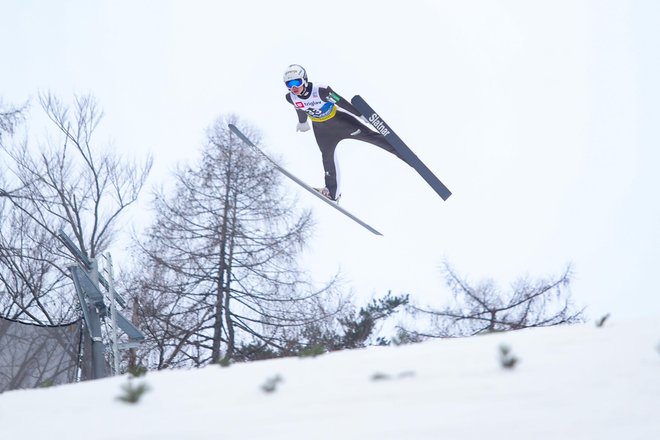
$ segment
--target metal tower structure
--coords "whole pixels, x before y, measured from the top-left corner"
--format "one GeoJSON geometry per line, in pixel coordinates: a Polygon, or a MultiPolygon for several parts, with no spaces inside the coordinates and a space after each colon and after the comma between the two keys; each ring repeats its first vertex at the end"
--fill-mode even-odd
{"type": "Polygon", "coordinates": [[[114,363],[114,372],[116,373],[118,366],[118,349],[135,348],[145,338],[144,334],[131,323],[122,313],[117,310],[116,303],[125,309],[127,303],[115,290],[112,281],[112,263],[109,256],[107,266],[108,279],[99,272],[96,259],[89,259],[61,229],[57,235],[74,257],[78,264],[68,267],[72,279],[80,302],[85,323],[91,339],[91,379],[107,377],[109,373],[105,357],[106,346],[103,341],[102,330],[102,324],[107,318],[111,319],[112,325],[110,342],[114,363]],[[128,338],[128,342],[119,345],[117,329],[122,330],[128,338]],[[110,303],[110,308],[106,304],[107,299],[110,303]]]}

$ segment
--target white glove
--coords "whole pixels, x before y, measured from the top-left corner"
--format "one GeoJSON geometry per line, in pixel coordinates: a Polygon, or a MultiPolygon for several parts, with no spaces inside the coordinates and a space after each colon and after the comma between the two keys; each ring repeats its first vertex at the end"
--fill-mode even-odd
{"type": "Polygon", "coordinates": [[[305,132],[311,129],[308,121],[306,120],[305,122],[299,123],[297,124],[296,129],[297,132],[305,132]]]}

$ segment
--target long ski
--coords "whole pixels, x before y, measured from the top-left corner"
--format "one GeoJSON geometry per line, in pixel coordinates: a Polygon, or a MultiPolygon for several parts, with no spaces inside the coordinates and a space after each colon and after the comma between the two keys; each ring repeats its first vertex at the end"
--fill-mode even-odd
{"type": "Polygon", "coordinates": [[[444,185],[410,149],[391,128],[373,109],[361,96],[357,95],[350,100],[353,105],[370,123],[374,128],[384,136],[387,141],[400,155],[408,164],[412,166],[442,199],[446,201],[451,194],[450,190],[444,185]]]}
{"type": "Polygon", "coordinates": [[[233,124],[228,124],[230,130],[238,136],[244,143],[253,148],[272,164],[276,169],[299,185],[310,193],[338,211],[376,235],[383,235],[377,230],[334,202],[322,195],[316,190],[282,167],[267,155],[258,147],[233,124]]]}

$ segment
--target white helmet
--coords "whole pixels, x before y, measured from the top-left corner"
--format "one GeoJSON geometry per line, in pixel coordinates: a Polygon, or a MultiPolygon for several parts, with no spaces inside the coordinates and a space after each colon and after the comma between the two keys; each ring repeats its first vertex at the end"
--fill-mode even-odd
{"type": "Polygon", "coordinates": [[[283,80],[286,84],[289,81],[297,79],[302,79],[305,86],[307,82],[307,74],[305,69],[301,66],[297,64],[292,64],[287,67],[283,76],[283,80]]]}

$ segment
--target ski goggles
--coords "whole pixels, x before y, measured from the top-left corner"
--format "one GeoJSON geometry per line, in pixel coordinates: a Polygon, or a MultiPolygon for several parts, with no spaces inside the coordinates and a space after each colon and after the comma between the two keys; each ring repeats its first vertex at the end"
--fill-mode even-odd
{"type": "Polygon", "coordinates": [[[286,87],[289,89],[303,85],[304,82],[303,79],[294,79],[285,82],[286,87]]]}

